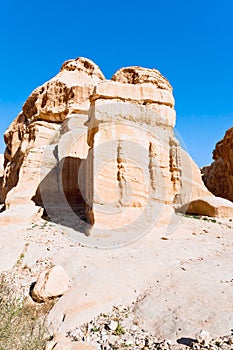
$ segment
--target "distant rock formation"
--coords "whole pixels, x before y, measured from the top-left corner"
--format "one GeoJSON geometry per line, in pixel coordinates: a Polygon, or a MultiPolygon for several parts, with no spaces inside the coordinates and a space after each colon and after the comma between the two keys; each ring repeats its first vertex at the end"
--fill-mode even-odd
{"type": "Polygon", "coordinates": [[[0,154],[0,177],[4,176],[3,175],[4,167],[4,155],[2,154],[0,154]]]}
{"type": "Polygon", "coordinates": [[[82,217],[82,222],[90,228],[95,227],[110,229],[130,224],[139,225],[135,218],[142,218],[142,213],[150,215],[151,209],[156,203],[178,207],[199,197],[210,196],[201,179],[200,171],[192,159],[180,146],[173,132],[176,118],[172,88],[168,81],[155,69],[147,69],[139,67],[122,68],[115,73],[110,81],[106,79],[96,64],[84,57],[64,62],[58,75],[33,91],[23,106],[22,111],[13,122],[5,133],[6,148],[5,153],[5,167],[2,187],[3,199],[6,209],[11,210],[19,205],[31,216],[39,206],[44,208],[46,212],[53,220],[79,229],[80,220],[76,222],[75,217],[82,217]]]}
{"type": "Polygon", "coordinates": [[[4,165],[4,155],[2,154],[0,154],[0,203],[4,202],[3,201],[2,191],[1,191],[3,179],[4,165]]]}
{"type": "Polygon", "coordinates": [[[214,161],[208,166],[202,167],[203,180],[206,186],[214,195],[225,198],[233,202],[233,128],[229,128],[226,132],[223,139],[217,143],[213,152],[213,157],[214,161]]]}

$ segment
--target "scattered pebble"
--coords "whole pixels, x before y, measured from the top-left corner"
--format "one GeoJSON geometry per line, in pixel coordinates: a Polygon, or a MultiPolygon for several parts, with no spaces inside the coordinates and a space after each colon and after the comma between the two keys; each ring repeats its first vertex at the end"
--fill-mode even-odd
{"type": "Polygon", "coordinates": [[[134,312],[134,302],[131,306],[114,306],[112,312],[108,314],[102,313],[94,319],[88,323],[84,323],[82,326],[78,327],[71,331],[67,332],[66,336],[73,341],[80,341],[89,342],[95,345],[98,350],[121,350],[125,349],[130,350],[179,350],[183,349],[206,350],[232,350],[233,339],[233,335],[225,336],[213,340],[207,331],[203,330],[197,333],[196,338],[189,346],[180,344],[171,340],[159,340],[155,334],[152,334],[144,330],[140,323],[140,319],[136,318],[134,312]]]}

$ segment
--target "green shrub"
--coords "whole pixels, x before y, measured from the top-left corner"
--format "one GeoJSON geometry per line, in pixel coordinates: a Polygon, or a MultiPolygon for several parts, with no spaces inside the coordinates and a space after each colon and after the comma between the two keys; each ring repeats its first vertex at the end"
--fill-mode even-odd
{"type": "Polygon", "coordinates": [[[25,300],[20,300],[13,296],[13,293],[8,286],[3,276],[0,276],[0,350],[44,350],[48,335],[46,323],[46,315],[49,310],[44,310],[40,307],[30,304],[25,300]]]}

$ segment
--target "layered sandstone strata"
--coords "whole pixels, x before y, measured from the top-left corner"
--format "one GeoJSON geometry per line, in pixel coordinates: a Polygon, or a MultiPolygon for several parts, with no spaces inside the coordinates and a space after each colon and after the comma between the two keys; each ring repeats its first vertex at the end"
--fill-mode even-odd
{"type": "Polygon", "coordinates": [[[224,138],[216,144],[215,149],[213,152],[213,158],[214,160],[211,165],[202,168],[203,180],[206,186],[214,195],[225,198],[233,202],[233,128],[231,128],[226,131],[224,138]]]}
{"type": "Polygon", "coordinates": [[[113,81],[106,81],[97,85],[91,98],[91,106],[88,123],[89,131],[88,143],[90,147],[88,162],[89,172],[89,192],[86,196],[90,202],[91,214],[96,228],[114,229],[118,228],[120,232],[125,230],[125,224],[134,232],[139,228],[144,231],[147,223],[152,220],[151,224],[157,221],[159,216],[163,211],[164,205],[179,206],[195,198],[209,194],[201,182],[200,171],[192,160],[180,146],[173,133],[176,117],[171,85],[158,71],[143,69],[138,66],[119,70],[113,77],[113,81]]]}
{"type": "MultiPolygon", "coordinates": [[[[4,201],[7,209],[17,205],[26,205],[30,203],[34,206],[34,202],[43,206],[42,200],[40,194],[40,186],[44,187],[44,180],[45,180],[48,193],[46,200],[50,193],[53,198],[53,202],[58,200],[59,196],[58,176],[61,171],[65,181],[63,181],[68,188],[68,192],[72,192],[74,184],[70,180],[66,180],[66,177],[70,177],[69,170],[61,169],[60,162],[62,162],[63,153],[62,149],[66,147],[66,141],[64,135],[71,128],[77,130],[77,124],[83,128],[87,117],[90,104],[89,97],[93,92],[94,86],[99,82],[105,79],[102,73],[99,69],[91,60],[80,58],[75,60],[71,60],[64,63],[59,73],[52,79],[33,91],[23,106],[22,111],[9,127],[4,136],[6,145],[5,156],[5,167],[2,190],[4,201]],[[58,140],[62,146],[64,141],[64,146],[58,147],[58,140]]],[[[72,150],[68,149],[67,152],[72,154],[72,150]]],[[[79,157],[79,149],[75,154],[79,157]]]]}
{"type": "Polygon", "coordinates": [[[9,127],[5,134],[6,149],[5,154],[5,166],[2,189],[4,203],[8,211],[20,205],[37,209],[34,204],[44,208],[47,214],[52,220],[85,232],[93,228],[106,229],[121,228],[132,224],[136,226],[154,216],[159,215],[157,204],[161,205],[180,206],[196,198],[211,195],[202,183],[199,169],[190,157],[180,146],[173,132],[176,118],[172,88],[168,81],[157,70],[138,67],[123,68],[116,72],[111,80],[106,80],[98,67],[91,60],[79,58],[64,63],[58,75],[32,92],[23,107],[22,111],[9,127]]]}

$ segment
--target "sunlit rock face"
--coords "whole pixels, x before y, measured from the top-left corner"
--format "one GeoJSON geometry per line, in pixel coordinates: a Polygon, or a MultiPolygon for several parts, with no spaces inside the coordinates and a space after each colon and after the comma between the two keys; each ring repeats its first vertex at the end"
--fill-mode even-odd
{"type": "Polygon", "coordinates": [[[226,131],[224,138],[217,143],[213,152],[213,158],[214,160],[211,165],[202,168],[203,180],[206,186],[214,195],[225,198],[233,202],[233,128],[231,128],[226,131]]]}
{"type": "Polygon", "coordinates": [[[168,81],[157,70],[138,67],[122,68],[114,74],[111,80],[106,79],[96,64],[84,57],[64,62],[59,73],[52,79],[33,91],[23,106],[22,111],[13,122],[5,133],[6,148],[5,153],[5,166],[2,184],[2,200],[8,210],[24,205],[32,208],[43,207],[50,219],[84,232],[88,234],[100,230],[125,229],[126,225],[139,228],[143,221],[152,223],[161,210],[161,206],[178,207],[196,198],[211,195],[202,182],[199,169],[190,157],[180,146],[173,132],[176,118],[172,88],[168,81]]]}
{"type": "MultiPolygon", "coordinates": [[[[53,201],[59,197],[57,179],[58,163],[63,160],[60,157],[64,156],[62,149],[66,147],[67,141],[63,134],[72,130],[76,130],[73,135],[76,138],[77,127],[85,128],[84,124],[87,119],[88,112],[90,104],[89,99],[96,84],[105,79],[98,66],[88,59],[80,58],[75,60],[71,60],[64,63],[59,73],[52,79],[41,86],[34,90],[25,103],[20,114],[13,122],[5,133],[5,141],[6,145],[5,156],[5,168],[2,191],[5,203],[7,208],[13,205],[30,203],[34,196],[39,201],[39,186],[47,175],[51,172],[50,181],[46,181],[49,193],[53,197],[53,201]],[[60,143],[58,148],[58,140],[60,143]]],[[[65,189],[68,185],[67,193],[71,192],[72,181],[66,181],[67,171],[67,161],[66,159],[63,171],[64,183],[65,189]]],[[[66,151],[72,153],[72,150],[68,149],[66,151]]],[[[69,143],[72,136],[69,134],[69,143]]]]}

